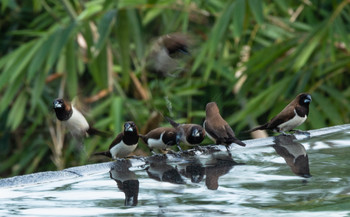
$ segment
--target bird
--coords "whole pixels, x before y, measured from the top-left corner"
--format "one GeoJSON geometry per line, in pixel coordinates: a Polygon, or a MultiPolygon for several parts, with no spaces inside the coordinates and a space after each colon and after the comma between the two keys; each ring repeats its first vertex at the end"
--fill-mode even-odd
{"type": "Polygon", "coordinates": [[[110,136],[110,133],[101,131],[91,126],[81,112],[70,102],[61,98],[60,98],[53,100],[53,107],[56,114],[57,119],[65,124],[68,129],[73,135],[87,137],[90,135],[96,135],[103,136],[107,137],[110,136]]]}
{"type": "Polygon", "coordinates": [[[138,144],[139,137],[138,133],[137,128],[134,122],[130,121],[124,123],[124,128],[123,132],[119,133],[115,139],[112,142],[110,146],[108,151],[100,152],[93,154],[96,155],[102,155],[115,159],[122,158],[126,157],[136,149],[138,144]]]}
{"type": "Polygon", "coordinates": [[[205,136],[205,132],[203,128],[200,125],[196,124],[181,124],[177,123],[170,118],[168,117],[166,117],[166,118],[171,125],[176,129],[180,138],[180,141],[189,146],[197,146],[203,141],[205,136]]]}
{"type": "Polygon", "coordinates": [[[221,117],[218,106],[215,102],[211,102],[206,105],[206,118],[203,124],[203,127],[205,131],[207,136],[218,145],[221,144],[225,145],[227,149],[231,145],[229,144],[235,143],[241,146],[245,146],[247,145],[235,137],[234,131],[232,129],[225,120],[221,117]]]}
{"type": "Polygon", "coordinates": [[[181,33],[171,33],[160,37],[156,40],[151,49],[151,51],[147,59],[147,69],[152,72],[162,77],[170,76],[174,76],[173,72],[177,71],[182,69],[179,60],[183,59],[182,57],[190,54],[189,49],[190,44],[191,44],[189,36],[185,34],[181,33]]]}
{"type": "Polygon", "coordinates": [[[180,137],[176,129],[172,127],[160,127],[154,129],[150,131],[145,135],[139,134],[139,136],[147,145],[151,151],[152,153],[154,148],[159,149],[165,150],[169,147],[176,145],[181,150],[180,145],[179,147],[180,137]]]}
{"type": "Polygon", "coordinates": [[[301,93],[292,101],[278,114],[268,122],[245,132],[252,132],[258,130],[266,130],[264,129],[272,130],[276,132],[280,132],[284,135],[287,134],[284,132],[290,131],[301,132],[303,131],[294,130],[294,128],[304,123],[308,116],[309,112],[309,104],[311,103],[312,99],[311,95],[307,93],[301,93]]]}

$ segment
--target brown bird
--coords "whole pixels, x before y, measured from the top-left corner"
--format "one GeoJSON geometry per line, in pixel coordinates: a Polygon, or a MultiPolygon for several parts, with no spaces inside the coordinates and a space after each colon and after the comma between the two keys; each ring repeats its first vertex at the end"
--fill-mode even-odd
{"type": "Polygon", "coordinates": [[[189,55],[189,49],[190,41],[189,36],[182,33],[172,33],[159,37],[157,41],[153,44],[150,55],[147,58],[147,69],[152,72],[156,73],[157,75],[164,76],[174,76],[173,72],[178,71],[182,69],[179,60],[185,55],[189,55]]]}
{"type": "Polygon", "coordinates": [[[217,144],[222,144],[226,146],[227,148],[231,145],[229,144],[235,143],[241,146],[246,146],[246,144],[237,139],[232,129],[225,120],[221,117],[218,106],[215,102],[211,102],[206,105],[206,118],[203,124],[204,130],[205,128],[206,135],[217,144]]]}
{"type": "Polygon", "coordinates": [[[68,129],[73,135],[82,136],[96,135],[105,136],[110,136],[110,133],[101,131],[94,128],[90,125],[82,114],[79,110],[75,108],[73,104],[63,99],[60,98],[53,101],[54,110],[56,114],[57,119],[65,124],[68,129]]]}
{"type": "Polygon", "coordinates": [[[292,101],[276,116],[268,122],[263,125],[254,128],[246,132],[252,132],[256,130],[263,130],[267,129],[271,130],[285,134],[286,131],[298,131],[296,130],[292,130],[296,127],[302,124],[307,118],[309,111],[309,105],[312,100],[311,95],[305,93],[301,93],[292,101]]]}
{"type": "Polygon", "coordinates": [[[182,149],[179,147],[180,137],[176,129],[172,127],[160,127],[155,129],[154,129],[149,132],[145,135],[139,135],[142,140],[146,143],[152,152],[154,148],[159,149],[165,150],[171,146],[177,145],[180,150],[182,149]]]}
{"type": "Polygon", "coordinates": [[[103,155],[114,159],[127,157],[130,153],[131,153],[137,148],[138,142],[139,137],[136,125],[131,121],[124,123],[124,131],[118,134],[117,136],[112,142],[110,146],[108,151],[96,153],[93,155],[103,155]]]}
{"type": "Polygon", "coordinates": [[[181,124],[177,123],[168,117],[166,117],[166,118],[171,125],[176,129],[180,137],[180,141],[181,141],[185,144],[191,146],[197,146],[203,141],[205,136],[205,132],[203,128],[200,125],[196,124],[181,124]]]}

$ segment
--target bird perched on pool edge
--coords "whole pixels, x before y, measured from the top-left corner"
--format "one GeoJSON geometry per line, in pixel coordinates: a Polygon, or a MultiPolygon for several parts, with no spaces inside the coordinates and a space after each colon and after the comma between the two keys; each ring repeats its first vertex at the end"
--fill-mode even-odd
{"type": "Polygon", "coordinates": [[[179,147],[180,137],[176,129],[171,127],[160,127],[155,129],[154,129],[149,132],[145,135],[139,134],[140,138],[145,142],[152,152],[154,148],[164,150],[171,146],[177,145],[180,151],[182,149],[179,147]]]}
{"type": "Polygon", "coordinates": [[[237,139],[232,129],[225,120],[221,117],[218,106],[215,102],[211,102],[206,105],[206,118],[203,124],[204,129],[209,138],[215,142],[217,145],[222,144],[226,146],[227,149],[230,145],[230,144],[235,143],[241,146],[246,146],[246,144],[237,139]]]}
{"type": "Polygon", "coordinates": [[[130,153],[131,153],[137,148],[138,142],[139,137],[136,125],[131,121],[124,123],[124,128],[123,132],[119,133],[115,139],[112,142],[110,146],[108,151],[96,153],[93,155],[103,155],[114,159],[127,157],[130,153]]]}
{"type": "Polygon", "coordinates": [[[91,127],[85,118],[80,111],[75,108],[72,103],[63,99],[59,98],[53,101],[54,110],[56,114],[57,119],[63,122],[64,122],[68,129],[73,135],[82,136],[96,135],[105,136],[110,136],[109,132],[104,132],[91,127]]]}
{"type": "Polygon", "coordinates": [[[268,122],[263,125],[254,128],[246,132],[252,132],[256,130],[263,130],[267,129],[271,130],[285,134],[286,131],[295,131],[294,128],[302,124],[307,118],[309,111],[309,105],[312,100],[311,95],[307,93],[301,93],[292,101],[276,116],[268,122]]]}
{"type": "Polygon", "coordinates": [[[196,146],[200,144],[204,139],[205,135],[205,131],[204,130],[200,125],[196,124],[181,124],[177,123],[168,117],[166,117],[166,118],[171,125],[176,129],[180,137],[180,141],[181,141],[187,145],[192,146],[196,146]]]}

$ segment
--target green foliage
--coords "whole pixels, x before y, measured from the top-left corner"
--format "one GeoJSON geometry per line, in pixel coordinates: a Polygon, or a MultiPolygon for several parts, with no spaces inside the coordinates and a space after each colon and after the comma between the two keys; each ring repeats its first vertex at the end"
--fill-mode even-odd
{"type": "MultiPolygon", "coordinates": [[[[350,112],[349,57],[350,7],[347,0],[319,1],[267,1],[252,0],[218,1],[214,0],[176,1],[111,1],[103,0],[81,1],[54,0],[30,1],[0,0],[1,15],[0,24],[2,31],[0,38],[0,120],[1,154],[0,173],[4,176],[28,173],[36,171],[60,169],[93,161],[89,157],[93,151],[107,149],[113,138],[89,138],[84,140],[84,150],[79,146],[80,142],[71,137],[56,120],[51,101],[60,96],[71,100],[78,95],[90,108],[88,119],[97,129],[113,131],[114,135],[120,132],[124,121],[134,120],[143,134],[145,124],[150,121],[152,112],[157,111],[180,121],[201,123],[205,115],[204,109],[207,102],[216,101],[219,105],[222,115],[237,132],[268,120],[275,115],[300,92],[310,92],[313,98],[309,119],[301,128],[310,129],[349,122],[350,112]],[[160,77],[145,69],[152,42],[158,37],[171,32],[181,32],[191,35],[195,42],[191,49],[191,56],[187,58],[182,69],[173,76],[160,77]]],[[[144,146],[140,141],[140,148],[144,150],[144,146]]]]}

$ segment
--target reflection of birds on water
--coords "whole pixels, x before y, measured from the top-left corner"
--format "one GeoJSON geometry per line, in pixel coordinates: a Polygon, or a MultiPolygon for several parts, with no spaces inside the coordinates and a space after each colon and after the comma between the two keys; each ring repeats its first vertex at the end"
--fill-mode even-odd
{"type": "Polygon", "coordinates": [[[190,179],[192,183],[198,183],[202,181],[205,176],[205,182],[208,189],[213,190],[218,189],[219,185],[218,181],[220,176],[227,174],[233,167],[233,166],[239,164],[234,161],[229,153],[225,152],[217,152],[210,155],[208,159],[202,159],[196,158],[188,163],[179,166],[179,170],[182,175],[190,179]]]}
{"type": "Polygon", "coordinates": [[[199,183],[203,180],[205,173],[205,168],[201,162],[197,159],[194,160],[186,164],[181,166],[181,169],[179,169],[179,172],[184,176],[187,178],[191,179],[191,182],[194,183],[199,183]]]}
{"type": "Polygon", "coordinates": [[[205,182],[208,189],[213,190],[217,190],[219,186],[218,182],[219,178],[220,177],[226,174],[232,169],[234,165],[238,165],[238,163],[233,160],[231,155],[229,153],[225,152],[218,152],[212,154],[210,159],[205,163],[206,165],[205,169],[206,177],[205,182]]]}
{"type": "Polygon", "coordinates": [[[131,166],[131,164],[129,160],[122,159],[122,160],[115,161],[115,164],[111,167],[110,174],[110,178],[115,180],[119,189],[124,192],[125,196],[125,201],[124,205],[127,206],[136,206],[138,202],[139,184],[139,182],[135,173],[134,172],[129,170],[131,166]]]}
{"type": "Polygon", "coordinates": [[[301,144],[295,141],[295,136],[291,135],[280,135],[276,137],[274,137],[274,141],[275,143],[273,146],[277,154],[283,157],[288,165],[291,167],[292,172],[299,176],[305,177],[306,178],[310,178],[311,176],[309,169],[309,163],[308,156],[306,152],[305,147],[301,144]]]}
{"type": "Polygon", "coordinates": [[[160,181],[172,183],[177,184],[185,184],[185,183],[178,171],[172,166],[166,163],[166,156],[163,156],[155,155],[149,158],[149,165],[146,169],[146,171],[150,178],[160,181]]]}

